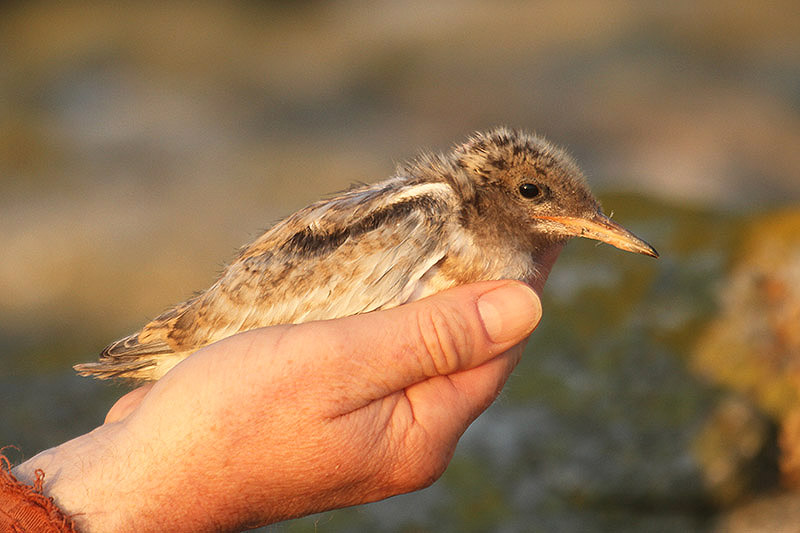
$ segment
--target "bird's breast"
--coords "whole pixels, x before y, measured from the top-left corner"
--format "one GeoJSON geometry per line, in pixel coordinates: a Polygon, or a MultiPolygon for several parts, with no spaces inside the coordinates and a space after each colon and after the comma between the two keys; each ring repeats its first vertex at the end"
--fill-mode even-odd
{"type": "Polygon", "coordinates": [[[468,236],[456,234],[452,245],[446,255],[419,278],[406,301],[413,301],[455,286],[481,281],[505,279],[514,279],[530,283],[539,274],[534,258],[530,254],[502,246],[479,246],[468,236]]]}

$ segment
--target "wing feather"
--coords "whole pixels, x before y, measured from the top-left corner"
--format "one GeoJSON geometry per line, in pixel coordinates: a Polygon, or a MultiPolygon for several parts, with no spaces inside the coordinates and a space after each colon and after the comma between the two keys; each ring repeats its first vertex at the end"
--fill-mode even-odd
{"type": "Polygon", "coordinates": [[[159,364],[165,353],[180,356],[176,361],[203,346],[241,331],[277,324],[336,318],[399,305],[411,298],[418,281],[446,255],[448,242],[447,233],[453,231],[457,204],[454,190],[446,183],[414,183],[398,177],[373,185],[349,191],[332,199],[315,203],[295,213],[272,228],[243,250],[209,289],[159,316],[138,332],[112,344],[103,351],[100,363],[81,365],[79,370],[91,374],[91,365],[147,361],[150,355],[163,356],[152,360],[159,364]]]}

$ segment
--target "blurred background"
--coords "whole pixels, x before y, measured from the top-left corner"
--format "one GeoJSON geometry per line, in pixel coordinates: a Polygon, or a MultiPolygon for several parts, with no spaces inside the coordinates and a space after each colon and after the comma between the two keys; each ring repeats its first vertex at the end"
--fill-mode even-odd
{"type": "Polygon", "coordinates": [[[16,461],[92,429],[127,387],[75,377],[70,365],[94,359],[103,347],[209,283],[240,246],[295,209],[356,182],[376,182],[421,149],[444,150],[476,130],[501,124],[534,130],[569,148],[582,165],[608,213],[654,245],[663,256],[657,261],[579,240],[568,245],[546,287],[544,319],[499,401],[468,430],[445,476],[426,491],[273,526],[270,531],[770,531],[800,527],[800,269],[800,5],[796,2],[432,1],[403,2],[148,2],[134,3],[12,2],[0,6],[0,443],[16,445],[16,461]]]}

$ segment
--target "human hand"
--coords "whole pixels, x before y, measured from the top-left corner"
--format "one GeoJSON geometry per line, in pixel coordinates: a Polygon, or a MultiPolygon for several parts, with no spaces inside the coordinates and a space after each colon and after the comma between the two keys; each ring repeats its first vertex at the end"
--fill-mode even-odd
{"type": "Polygon", "coordinates": [[[395,309],[335,320],[260,329],[236,335],[196,352],[153,385],[131,392],[112,408],[103,427],[41,454],[16,468],[17,476],[32,479],[36,467],[46,471],[45,490],[68,514],[81,513],[75,519],[81,531],[158,531],[238,530],[329,509],[364,503],[423,488],[441,476],[463,431],[495,398],[521,356],[521,344],[537,324],[542,312],[538,298],[530,288],[518,282],[498,281],[462,286],[395,309]]]}

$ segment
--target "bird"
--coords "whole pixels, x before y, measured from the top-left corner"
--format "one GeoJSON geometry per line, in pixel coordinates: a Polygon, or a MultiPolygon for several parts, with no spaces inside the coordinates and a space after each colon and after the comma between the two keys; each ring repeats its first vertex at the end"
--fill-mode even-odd
{"type": "Polygon", "coordinates": [[[568,153],[537,134],[499,126],[488,131],[475,133],[446,153],[425,152],[399,167],[391,177],[373,184],[362,185],[309,205],[279,222],[241,250],[209,288],[166,310],[138,331],[106,346],[98,361],[73,366],[80,375],[102,379],[126,378],[138,381],[154,381],[198,349],[235,334],[260,327],[338,318],[395,307],[458,285],[485,280],[516,279],[532,284],[543,275],[541,259],[576,236],[601,241],[626,251],[657,257],[656,249],[605,215],[576,162],[568,153]]]}

